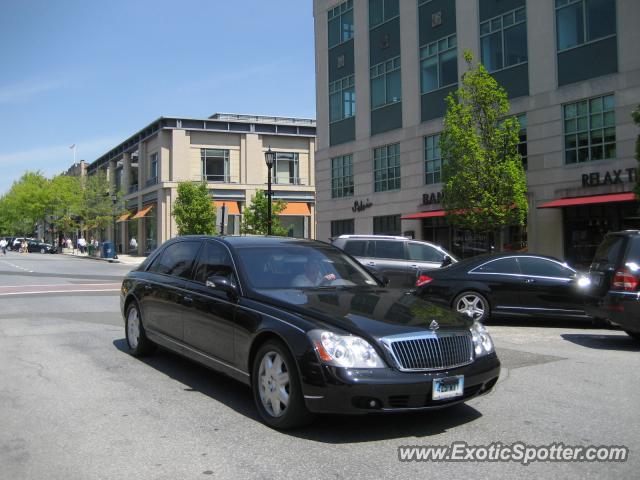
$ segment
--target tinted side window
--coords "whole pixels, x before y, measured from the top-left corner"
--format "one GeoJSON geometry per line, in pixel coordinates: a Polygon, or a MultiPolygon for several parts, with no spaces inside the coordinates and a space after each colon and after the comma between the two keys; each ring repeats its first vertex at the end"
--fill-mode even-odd
{"type": "Polygon", "coordinates": [[[205,283],[208,278],[215,275],[217,276],[232,277],[233,271],[231,259],[227,249],[221,244],[210,242],[205,242],[200,254],[197,267],[196,268],[195,281],[205,283]]]}
{"type": "Polygon", "coordinates": [[[606,237],[598,248],[594,257],[593,263],[601,263],[609,265],[616,265],[620,256],[624,243],[624,237],[616,235],[612,235],[606,237]]]}
{"type": "Polygon", "coordinates": [[[438,250],[431,246],[417,243],[411,243],[411,242],[407,244],[408,250],[408,256],[410,260],[419,261],[440,263],[444,258],[444,254],[438,250]]]}
{"type": "Polygon", "coordinates": [[[516,258],[502,258],[504,259],[495,260],[480,266],[475,269],[474,268],[474,272],[483,273],[490,273],[513,274],[519,274],[520,272],[516,258]]]}
{"type": "Polygon", "coordinates": [[[573,272],[569,269],[549,260],[538,258],[520,257],[518,260],[522,273],[526,275],[565,278],[569,278],[573,272]]]}
{"type": "Polygon", "coordinates": [[[388,241],[378,240],[374,242],[375,246],[375,252],[373,256],[376,258],[393,259],[405,260],[404,245],[404,241],[388,241]]]}
{"type": "Polygon", "coordinates": [[[169,245],[153,263],[150,267],[149,271],[161,274],[171,275],[185,278],[189,278],[191,273],[191,269],[200,246],[200,241],[184,241],[169,245]]]}
{"type": "Polygon", "coordinates": [[[345,245],[344,250],[347,253],[353,256],[359,256],[361,257],[366,256],[367,246],[368,241],[364,240],[348,240],[345,245]]]}
{"type": "Polygon", "coordinates": [[[625,260],[625,264],[626,263],[632,262],[640,265],[640,237],[635,237],[630,240],[631,244],[625,260]]]}

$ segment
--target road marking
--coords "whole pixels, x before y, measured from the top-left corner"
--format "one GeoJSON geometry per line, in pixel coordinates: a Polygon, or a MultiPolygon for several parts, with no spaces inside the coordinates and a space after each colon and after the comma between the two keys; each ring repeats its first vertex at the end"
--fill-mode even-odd
{"type": "Polygon", "coordinates": [[[28,269],[3,260],[2,263],[6,264],[17,269],[19,269],[29,273],[34,273],[33,271],[28,269]]]}
{"type": "Polygon", "coordinates": [[[48,290],[44,291],[24,292],[18,292],[0,293],[0,297],[4,296],[27,295],[47,294],[52,293],[61,293],[96,292],[111,292],[118,291],[121,289],[87,289],[83,290],[48,290]]]}

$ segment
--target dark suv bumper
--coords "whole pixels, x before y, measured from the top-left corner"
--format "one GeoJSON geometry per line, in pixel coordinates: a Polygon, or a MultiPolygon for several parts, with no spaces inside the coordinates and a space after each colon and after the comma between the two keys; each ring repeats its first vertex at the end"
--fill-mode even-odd
{"type": "Polygon", "coordinates": [[[500,363],[495,353],[481,358],[466,366],[445,371],[416,373],[406,373],[391,369],[349,369],[326,366],[322,367],[326,383],[325,387],[305,385],[304,391],[307,408],[316,413],[361,414],[436,409],[450,406],[468,400],[491,390],[497,381],[500,373],[500,363]],[[450,377],[464,374],[464,396],[446,400],[432,400],[432,382],[434,378],[450,377]]]}
{"type": "Polygon", "coordinates": [[[608,319],[612,323],[627,331],[640,333],[640,294],[637,292],[627,292],[609,291],[601,298],[592,299],[587,306],[586,310],[588,314],[596,318],[608,319]]]}

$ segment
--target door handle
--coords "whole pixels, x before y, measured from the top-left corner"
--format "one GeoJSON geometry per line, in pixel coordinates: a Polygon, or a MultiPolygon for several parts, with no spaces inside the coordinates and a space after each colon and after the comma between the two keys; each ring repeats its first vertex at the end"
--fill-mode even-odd
{"type": "Polygon", "coordinates": [[[376,265],[375,262],[367,262],[367,266],[374,266],[376,265]]]}
{"type": "Polygon", "coordinates": [[[412,269],[417,269],[420,267],[417,265],[410,265],[408,266],[412,269]]]}
{"type": "Polygon", "coordinates": [[[526,278],[524,282],[528,284],[535,283],[535,279],[531,278],[526,278]]]}
{"type": "Polygon", "coordinates": [[[182,297],[183,303],[183,304],[188,305],[194,304],[193,303],[193,297],[186,295],[182,297]]]}
{"type": "Polygon", "coordinates": [[[150,285],[144,285],[144,288],[145,292],[150,292],[152,290],[152,286],[150,285]]]}

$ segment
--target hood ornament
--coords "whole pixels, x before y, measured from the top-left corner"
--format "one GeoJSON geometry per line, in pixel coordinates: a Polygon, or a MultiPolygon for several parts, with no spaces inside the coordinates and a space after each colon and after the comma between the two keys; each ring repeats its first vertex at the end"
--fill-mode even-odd
{"type": "Polygon", "coordinates": [[[430,323],[429,328],[433,331],[434,331],[438,330],[440,326],[436,320],[432,320],[431,325],[430,323]]]}

